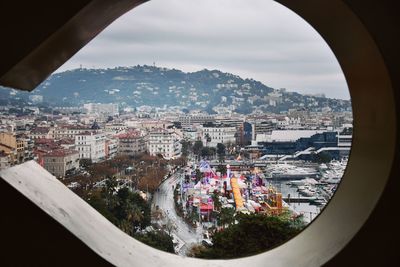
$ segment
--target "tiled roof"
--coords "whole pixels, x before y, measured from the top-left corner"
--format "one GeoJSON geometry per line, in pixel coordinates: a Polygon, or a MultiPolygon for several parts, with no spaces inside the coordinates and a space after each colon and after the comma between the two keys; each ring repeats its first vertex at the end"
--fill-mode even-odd
{"type": "Polygon", "coordinates": [[[53,150],[45,154],[44,157],[63,157],[74,154],[78,154],[78,151],[67,149],[56,149],[58,150],[53,150]]]}
{"type": "Polygon", "coordinates": [[[139,131],[127,131],[129,132],[119,134],[116,136],[117,138],[122,139],[137,138],[141,136],[139,131]]]}

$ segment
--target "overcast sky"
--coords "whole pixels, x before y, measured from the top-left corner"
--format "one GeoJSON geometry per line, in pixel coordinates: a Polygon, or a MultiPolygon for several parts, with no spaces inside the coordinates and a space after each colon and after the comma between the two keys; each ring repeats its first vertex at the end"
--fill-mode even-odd
{"type": "Polygon", "coordinates": [[[245,78],[252,78],[274,88],[284,88],[302,93],[325,93],[328,97],[350,99],[344,76],[336,59],[329,47],[316,31],[300,17],[285,7],[271,0],[152,0],[134,9],[117,20],[60,68],[57,72],[80,67],[95,68],[142,65],[152,65],[154,61],[156,66],[180,69],[187,72],[209,69],[217,69],[235,74],[245,78]]]}

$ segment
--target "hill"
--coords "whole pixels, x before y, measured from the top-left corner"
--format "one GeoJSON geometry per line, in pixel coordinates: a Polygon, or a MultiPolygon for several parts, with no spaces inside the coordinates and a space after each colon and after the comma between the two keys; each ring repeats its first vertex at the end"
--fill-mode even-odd
{"type": "MultiPolygon", "coordinates": [[[[211,113],[219,110],[228,109],[247,114],[252,112],[256,108],[262,111],[278,112],[285,111],[291,108],[305,108],[315,111],[328,107],[336,111],[350,110],[351,106],[349,101],[302,95],[297,93],[274,89],[252,79],[244,79],[236,75],[215,70],[204,70],[188,73],[175,69],[170,69],[143,65],[145,66],[119,67],[110,69],[77,69],[53,74],[29,94],[42,95],[45,102],[50,103],[54,106],[74,106],[92,102],[99,103],[119,103],[122,107],[127,106],[137,107],[144,105],[159,107],[168,106],[178,106],[189,109],[204,109],[211,113]]],[[[28,99],[29,93],[13,91],[12,96],[3,89],[0,93],[3,103],[7,97],[13,98],[28,99]]]]}

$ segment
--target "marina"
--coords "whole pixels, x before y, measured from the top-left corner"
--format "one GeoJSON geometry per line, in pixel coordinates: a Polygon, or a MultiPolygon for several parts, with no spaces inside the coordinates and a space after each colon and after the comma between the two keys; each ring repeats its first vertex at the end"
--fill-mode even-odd
{"type": "MultiPolygon", "coordinates": [[[[347,158],[343,158],[341,161],[335,160],[328,163],[321,163],[315,170],[318,174],[315,178],[311,178],[307,177],[301,180],[279,179],[275,179],[269,180],[271,184],[277,188],[282,193],[283,199],[294,211],[304,215],[304,217],[307,222],[311,222],[321,211],[329,201],[335,192],[347,166],[347,158]]],[[[271,165],[269,169],[274,169],[271,165]]]]}

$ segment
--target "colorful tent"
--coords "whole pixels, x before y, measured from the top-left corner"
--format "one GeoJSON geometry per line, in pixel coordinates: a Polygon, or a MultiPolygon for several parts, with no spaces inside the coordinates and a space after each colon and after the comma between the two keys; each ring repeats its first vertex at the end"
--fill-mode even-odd
{"type": "Polygon", "coordinates": [[[202,211],[213,210],[213,204],[211,203],[202,203],[200,208],[201,210],[202,211]]]}
{"type": "Polygon", "coordinates": [[[234,198],[237,210],[239,208],[243,208],[243,200],[240,192],[240,188],[238,183],[237,178],[231,178],[231,183],[232,191],[234,195],[234,198]]]}

